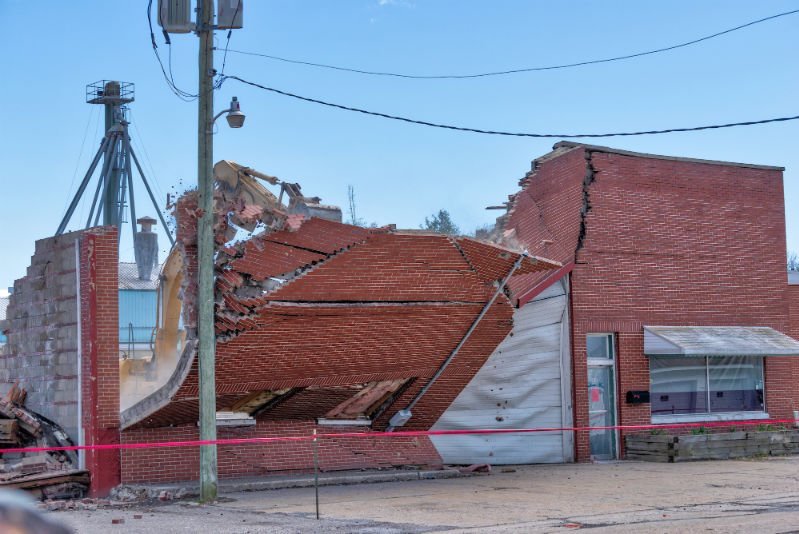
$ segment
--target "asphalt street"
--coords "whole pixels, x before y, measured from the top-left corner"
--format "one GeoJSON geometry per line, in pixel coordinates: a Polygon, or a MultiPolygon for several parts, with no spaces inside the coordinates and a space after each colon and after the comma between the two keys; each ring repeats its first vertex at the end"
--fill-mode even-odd
{"type": "Polygon", "coordinates": [[[594,532],[739,532],[778,533],[799,532],[799,457],[665,464],[633,462],[495,467],[490,475],[438,480],[421,480],[320,488],[320,521],[315,519],[314,488],[228,493],[215,505],[200,506],[189,501],[70,511],[50,512],[50,517],[68,524],[80,533],[229,532],[234,533],[283,532],[562,532],[570,530],[590,530],[594,532]]]}

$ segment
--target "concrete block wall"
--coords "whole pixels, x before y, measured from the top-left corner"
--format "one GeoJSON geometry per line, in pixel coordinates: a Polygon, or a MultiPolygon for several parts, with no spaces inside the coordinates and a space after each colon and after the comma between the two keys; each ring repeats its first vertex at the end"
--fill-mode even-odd
{"type": "MultiPolygon", "coordinates": [[[[75,443],[96,444],[118,443],[119,437],[118,262],[117,230],[113,227],[99,227],[44,239],[37,242],[27,275],[15,282],[3,328],[7,333],[8,341],[5,351],[0,357],[0,385],[5,391],[17,380],[28,392],[26,406],[60,425],[75,443]]],[[[86,451],[84,464],[92,476],[90,492],[96,496],[104,495],[119,482],[119,451],[86,451]]]]}
{"type": "Polygon", "coordinates": [[[78,441],[79,418],[78,413],[78,282],[75,245],[82,232],[74,232],[37,241],[26,276],[14,282],[14,293],[10,296],[4,329],[8,334],[8,343],[0,357],[0,387],[3,393],[17,380],[28,392],[26,404],[30,409],[60,424],[74,441],[78,441]]]}

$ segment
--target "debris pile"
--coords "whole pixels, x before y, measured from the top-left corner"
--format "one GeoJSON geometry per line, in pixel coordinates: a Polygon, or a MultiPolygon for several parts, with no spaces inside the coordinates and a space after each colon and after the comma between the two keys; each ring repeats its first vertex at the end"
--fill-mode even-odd
{"type": "Polygon", "coordinates": [[[35,448],[72,446],[73,444],[67,435],[59,426],[40,415],[24,408],[26,391],[15,383],[6,395],[0,399],[0,488],[14,488],[27,490],[40,499],[81,498],[88,488],[89,476],[87,472],[79,470],[77,454],[73,451],[2,452],[2,448],[35,448]]]}

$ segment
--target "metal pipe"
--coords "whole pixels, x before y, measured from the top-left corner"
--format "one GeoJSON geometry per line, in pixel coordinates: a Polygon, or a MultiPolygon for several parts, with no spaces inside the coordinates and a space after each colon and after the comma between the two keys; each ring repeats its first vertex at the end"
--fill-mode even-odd
{"type": "Polygon", "coordinates": [[[100,191],[102,187],[103,183],[102,179],[99,179],[98,181],[96,190],[93,198],[89,215],[87,219],[86,226],[87,230],[91,226],[91,222],[94,215],[95,210],[97,207],[97,203],[100,191]]]}
{"type": "Polygon", "coordinates": [[[59,226],[55,235],[61,235],[66,227],[84,192],[98,163],[100,158],[106,150],[107,143],[109,142],[109,137],[105,136],[102,140],[100,146],[81,183],[78,190],[72,200],[66,213],[59,226]]]}
{"type": "Polygon", "coordinates": [[[117,132],[113,131],[110,135],[108,145],[106,149],[105,159],[100,178],[104,183],[102,196],[103,200],[100,204],[94,224],[96,227],[99,223],[99,215],[107,209],[106,201],[108,192],[109,180],[108,172],[113,162],[113,156],[116,150],[117,132]]]}
{"type": "Polygon", "coordinates": [[[153,205],[159,218],[170,241],[173,247],[175,244],[175,240],[172,235],[154,196],[147,180],[137,157],[131,146],[130,151],[131,155],[153,205]]]}
{"type": "MultiPolygon", "coordinates": [[[[123,220],[123,215],[125,202],[127,194],[127,179],[123,176],[120,182],[121,187],[117,204],[117,224],[120,228],[120,235],[121,233],[121,227],[123,220]]],[[[121,239],[118,239],[118,247],[121,247],[121,239]]],[[[124,161],[124,149],[122,155],[124,161]]]]}
{"type": "MultiPolygon", "coordinates": [[[[130,200],[130,211],[133,243],[135,250],[137,231],[137,222],[135,206],[135,198],[134,193],[131,160],[131,145],[126,123],[123,128],[123,136],[125,160],[125,171],[127,179],[128,189],[128,193],[130,200]]],[[[120,209],[120,223],[121,221],[121,211],[120,209]]]]}
{"type": "Polygon", "coordinates": [[[525,250],[520,255],[507,274],[501,282],[492,296],[482,309],[460,341],[431,378],[404,409],[399,411],[393,416],[386,431],[391,432],[396,426],[403,426],[410,418],[412,409],[442,374],[468,340],[504,288],[510,278],[519,267],[525,258],[529,258],[529,253],[525,250]]]}
{"type": "Polygon", "coordinates": [[[120,224],[119,216],[120,192],[121,156],[122,150],[121,133],[115,125],[116,140],[113,146],[113,151],[110,159],[112,164],[105,176],[106,185],[103,196],[104,207],[103,212],[103,225],[116,226],[120,224]]]}

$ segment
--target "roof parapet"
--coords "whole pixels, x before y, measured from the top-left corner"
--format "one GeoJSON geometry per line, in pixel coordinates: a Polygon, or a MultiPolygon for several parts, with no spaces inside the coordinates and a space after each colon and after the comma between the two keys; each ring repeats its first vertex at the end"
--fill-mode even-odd
{"type": "Polygon", "coordinates": [[[784,171],[785,167],[724,161],[661,155],[631,151],[609,147],[565,141],[561,141],[553,145],[553,152],[543,157],[557,154],[559,150],[577,148],[583,148],[589,151],[622,155],[626,156],[674,161],[704,164],[730,166],[757,169],[784,171]]]}

